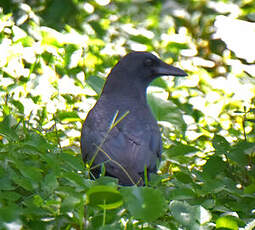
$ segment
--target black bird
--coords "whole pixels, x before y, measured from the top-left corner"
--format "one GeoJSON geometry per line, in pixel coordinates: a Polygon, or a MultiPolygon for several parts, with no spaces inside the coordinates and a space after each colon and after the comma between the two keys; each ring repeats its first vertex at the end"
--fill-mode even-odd
{"type": "Polygon", "coordinates": [[[161,75],[184,76],[188,75],[183,70],[167,64],[152,54],[147,52],[131,52],[122,58],[111,71],[106,81],[99,99],[94,107],[88,114],[82,128],[81,139],[81,148],[83,161],[91,166],[91,172],[95,178],[99,177],[101,170],[100,166],[104,163],[105,174],[114,177],[118,178],[121,185],[143,185],[144,177],[144,171],[146,168],[148,177],[152,173],[156,173],[156,162],[161,156],[161,138],[159,129],[156,121],[146,101],[146,89],[153,80],[161,75]]]}

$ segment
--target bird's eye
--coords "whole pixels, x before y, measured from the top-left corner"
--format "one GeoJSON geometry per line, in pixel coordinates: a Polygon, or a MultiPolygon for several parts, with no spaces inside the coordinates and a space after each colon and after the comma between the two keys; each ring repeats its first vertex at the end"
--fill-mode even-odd
{"type": "Polygon", "coordinates": [[[154,65],[154,60],[150,59],[152,58],[147,58],[146,60],[145,58],[144,65],[149,67],[154,65]]]}

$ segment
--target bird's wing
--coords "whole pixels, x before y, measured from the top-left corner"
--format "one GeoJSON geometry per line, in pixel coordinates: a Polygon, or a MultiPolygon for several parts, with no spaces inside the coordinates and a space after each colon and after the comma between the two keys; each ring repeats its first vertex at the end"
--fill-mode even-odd
{"type": "Polygon", "coordinates": [[[125,165],[126,167],[134,170],[138,173],[143,173],[145,164],[148,170],[154,171],[155,169],[157,158],[159,158],[160,148],[160,137],[157,132],[155,135],[154,132],[153,127],[147,127],[145,130],[138,127],[135,129],[127,124],[126,127],[124,124],[123,126],[119,125],[112,129],[103,146],[104,151],[110,155],[112,159],[117,161],[121,164],[125,165]]]}
{"type": "Polygon", "coordinates": [[[145,165],[147,166],[148,173],[156,171],[156,162],[160,155],[161,142],[160,135],[157,125],[148,123],[147,126],[136,120],[136,122],[128,119],[124,119],[111,129],[107,129],[105,125],[106,121],[95,124],[95,120],[100,121],[101,117],[99,113],[95,113],[92,120],[90,116],[84,124],[82,132],[81,145],[83,157],[84,161],[89,163],[93,166],[100,165],[101,163],[105,163],[107,173],[118,178],[122,184],[128,184],[127,181],[131,181],[126,174],[130,175],[136,183],[143,174],[145,165]]]}

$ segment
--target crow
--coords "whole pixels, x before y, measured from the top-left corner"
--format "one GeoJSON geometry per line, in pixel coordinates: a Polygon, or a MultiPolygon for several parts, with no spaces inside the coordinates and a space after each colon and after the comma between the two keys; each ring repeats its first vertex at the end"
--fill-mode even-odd
{"type": "Polygon", "coordinates": [[[156,164],[161,157],[161,137],[158,125],[147,103],[146,96],[146,90],[150,83],[156,78],[163,75],[182,76],[188,76],[184,71],[176,67],[167,64],[149,52],[131,52],[122,58],[113,68],[107,78],[100,97],[95,105],[89,112],[83,124],[81,135],[81,149],[83,161],[90,166],[90,171],[95,179],[99,177],[103,166],[105,175],[118,178],[119,184],[128,186],[135,185],[144,185],[144,174],[148,176],[152,173],[156,173],[157,169],[156,164]]]}

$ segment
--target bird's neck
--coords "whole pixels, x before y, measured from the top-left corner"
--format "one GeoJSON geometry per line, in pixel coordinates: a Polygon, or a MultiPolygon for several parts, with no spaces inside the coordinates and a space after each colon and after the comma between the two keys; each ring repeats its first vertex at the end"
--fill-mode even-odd
{"type": "Polygon", "coordinates": [[[115,100],[126,98],[125,100],[129,99],[130,100],[134,100],[140,103],[142,103],[146,104],[146,94],[147,84],[144,84],[144,82],[123,80],[124,79],[113,79],[109,78],[106,83],[103,90],[102,94],[109,96],[107,97],[111,97],[115,100]]]}

